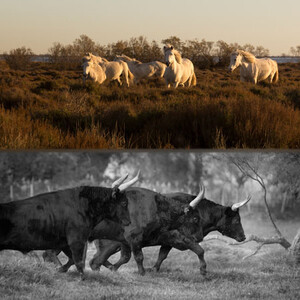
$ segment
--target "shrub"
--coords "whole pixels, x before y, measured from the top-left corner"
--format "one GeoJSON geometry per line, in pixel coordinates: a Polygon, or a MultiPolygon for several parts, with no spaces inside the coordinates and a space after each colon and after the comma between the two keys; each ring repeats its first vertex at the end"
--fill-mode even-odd
{"type": "Polygon", "coordinates": [[[8,65],[11,69],[20,70],[25,70],[29,67],[34,54],[30,48],[27,48],[23,46],[23,47],[10,50],[9,54],[8,52],[3,54],[4,59],[8,65]]]}

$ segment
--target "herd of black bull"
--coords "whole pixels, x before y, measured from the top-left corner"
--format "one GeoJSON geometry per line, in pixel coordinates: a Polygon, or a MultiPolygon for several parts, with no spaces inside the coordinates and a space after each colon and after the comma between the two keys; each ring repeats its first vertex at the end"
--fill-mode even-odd
{"type": "Polygon", "coordinates": [[[103,264],[111,269],[116,270],[123,264],[129,261],[132,252],[138,266],[139,273],[144,274],[142,247],[161,245],[159,256],[154,268],[159,271],[161,264],[173,247],[180,250],[190,249],[198,256],[200,263],[200,271],[202,275],[206,275],[206,264],[204,258],[204,251],[199,244],[208,233],[215,230],[238,241],[243,241],[245,237],[240,219],[239,208],[247,203],[251,198],[229,207],[222,206],[204,198],[204,187],[197,196],[181,193],[167,194],[163,195],[144,188],[130,188],[138,179],[138,175],[133,179],[125,184],[126,176],[116,181],[111,188],[82,186],[39,195],[20,201],[0,204],[0,251],[5,249],[18,250],[25,253],[35,250],[48,250],[42,255],[48,259],[52,256],[57,260],[56,256],[61,250],[68,256],[69,260],[66,264],[60,267],[59,271],[66,272],[74,263],[83,278],[87,241],[95,241],[97,252],[89,264],[94,271],[103,264]],[[121,249],[121,259],[112,266],[107,260],[110,256],[121,249]]]}

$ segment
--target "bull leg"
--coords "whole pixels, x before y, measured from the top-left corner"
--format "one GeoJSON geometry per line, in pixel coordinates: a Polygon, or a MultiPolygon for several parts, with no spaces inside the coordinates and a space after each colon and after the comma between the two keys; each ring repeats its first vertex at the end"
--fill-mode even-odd
{"type": "Polygon", "coordinates": [[[113,271],[117,271],[121,265],[125,264],[130,260],[131,256],[131,248],[126,245],[122,244],[121,249],[121,255],[119,261],[112,266],[111,270],[113,271]]]}
{"type": "Polygon", "coordinates": [[[86,243],[81,241],[74,241],[70,246],[70,248],[72,252],[72,258],[78,271],[81,275],[82,280],[86,279],[85,278],[84,273],[85,261],[85,257],[86,243]]]}
{"type": "Polygon", "coordinates": [[[200,264],[200,274],[204,276],[206,275],[206,263],[204,259],[204,251],[202,247],[193,240],[193,238],[188,236],[184,235],[176,230],[175,230],[167,232],[163,235],[162,236],[160,240],[161,240],[162,245],[171,246],[179,250],[183,251],[188,249],[192,251],[198,256],[200,264]]]}
{"type": "Polygon", "coordinates": [[[74,263],[72,257],[72,253],[69,247],[67,247],[62,250],[64,253],[68,258],[68,259],[67,263],[61,266],[58,270],[58,272],[64,273],[68,271],[68,270],[74,263]]]}
{"type": "Polygon", "coordinates": [[[57,256],[58,256],[61,251],[59,250],[47,250],[43,252],[42,256],[45,262],[52,263],[53,263],[57,266],[62,266],[62,264],[58,258],[57,256]]]}
{"type": "Polygon", "coordinates": [[[157,260],[155,264],[152,269],[156,270],[158,272],[160,268],[162,263],[167,257],[172,248],[171,246],[161,246],[159,253],[158,259],[157,260]]]}
{"type": "Polygon", "coordinates": [[[110,269],[113,265],[106,260],[112,255],[116,253],[120,250],[120,246],[119,243],[114,243],[110,245],[101,248],[99,241],[94,241],[97,251],[96,253],[90,262],[91,263],[89,263],[92,270],[96,270],[100,268],[102,264],[103,265],[110,269]]]}
{"type": "Polygon", "coordinates": [[[133,253],[134,257],[138,267],[138,272],[140,275],[144,275],[145,274],[145,270],[143,264],[144,257],[143,256],[142,248],[141,246],[137,244],[133,244],[131,247],[131,249],[133,253]]]}

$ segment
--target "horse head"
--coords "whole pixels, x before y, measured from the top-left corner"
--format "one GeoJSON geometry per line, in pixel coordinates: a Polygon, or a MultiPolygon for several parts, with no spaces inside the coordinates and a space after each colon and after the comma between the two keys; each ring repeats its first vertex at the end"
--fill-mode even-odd
{"type": "Polygon", "coordinates": [[[239,50],[232,52],[230,56],[230,64],[228,68],[230,72],[232,72],[238,67],[241,65],[243,57],[241,51],[239,50]]]}
{"type": "Polygon", "coordinates": [[[164,46],[163,51],[164,49],[164,56],[166,64],[168,67],[174,63],[176,62],[180,64],[182,61],[182,59],[180,54],[177,50],[176,51],[172,45],[166,45],[168,46],[164,46]]]}
{"type": "Polygon", "coordinates": [[[92,67],[93,63],[91,59],[86,59],[83,63],[82,65],[83,69],[83,81],[85,84],[86,79],[89,77],[92,67]]]}

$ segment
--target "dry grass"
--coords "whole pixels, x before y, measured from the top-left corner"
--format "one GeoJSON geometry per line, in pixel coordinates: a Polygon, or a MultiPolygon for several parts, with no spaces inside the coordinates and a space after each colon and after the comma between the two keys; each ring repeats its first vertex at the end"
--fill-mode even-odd
{"type": "MultiPolygon", "coordinates": [[[[58,274],[53,265],[40,262],[31,257],[25,256],[17,252],[7,251],[0,252],[0,289],[1,299],[298,299],[300,291],[299,282],[300,276],[299,267],[294,266],[294,262],[284,250],[278,246],[266,246],[257,256],[242,261],[243,256],[250,253],[253,244],[231,247],[218,241],[201,243],[205,249],[209,275],[206,279],[201,278],[198,268],[198,260],[194,254],[188,251],[181,252],[173,249],[168,258],[163,264],[160,273],[147,272],[143,278],[136,273],[137,268],[133,258],[116,273],[112,273],[104,268],[99,272],[88,271],[88,277],[86,281],[80,281],[78,273],[72,268],[67,274],[58,274]]],[[[271,225],[256,219],[247,220],[243,223],[247,234],[255,233],[259,235],[271,234],[271,225]]],[[[290,241],[300,226],[299,222],[282,222],[277,224],[290,241]]],[[[144,249],[146,267],[153,266],[158,252],[157,246],[144,249]]],[[[88,253],[88,261],[94,253],[94,248],[90,247],[88,253]]],[[[114,255],[113,260],[117,259],[118,255],[114,255]]]]}
{"type": "Polygon", "coordinates": [[[0,122],[2,126],[0,148],[7,149],[59,148],[300,148],[300,64],[290,64],[280,65],[280,82],[275,85],[263,83],[256,86],[239,82],[238,74],[228,74],[224,69],[208,70],[197,70],[198,85],[193,88],[166,89],[163,81],[153,80],[142,85],[127,88],[118,86],[113,83],[100,86],[90,82],[84,87],[81,81],[81,71],[57,71],[49,64],[35,63],[29,71],[12,71],[2,62],[0,74],[0,103],[2,107],[0,113],[0,122]]]}

